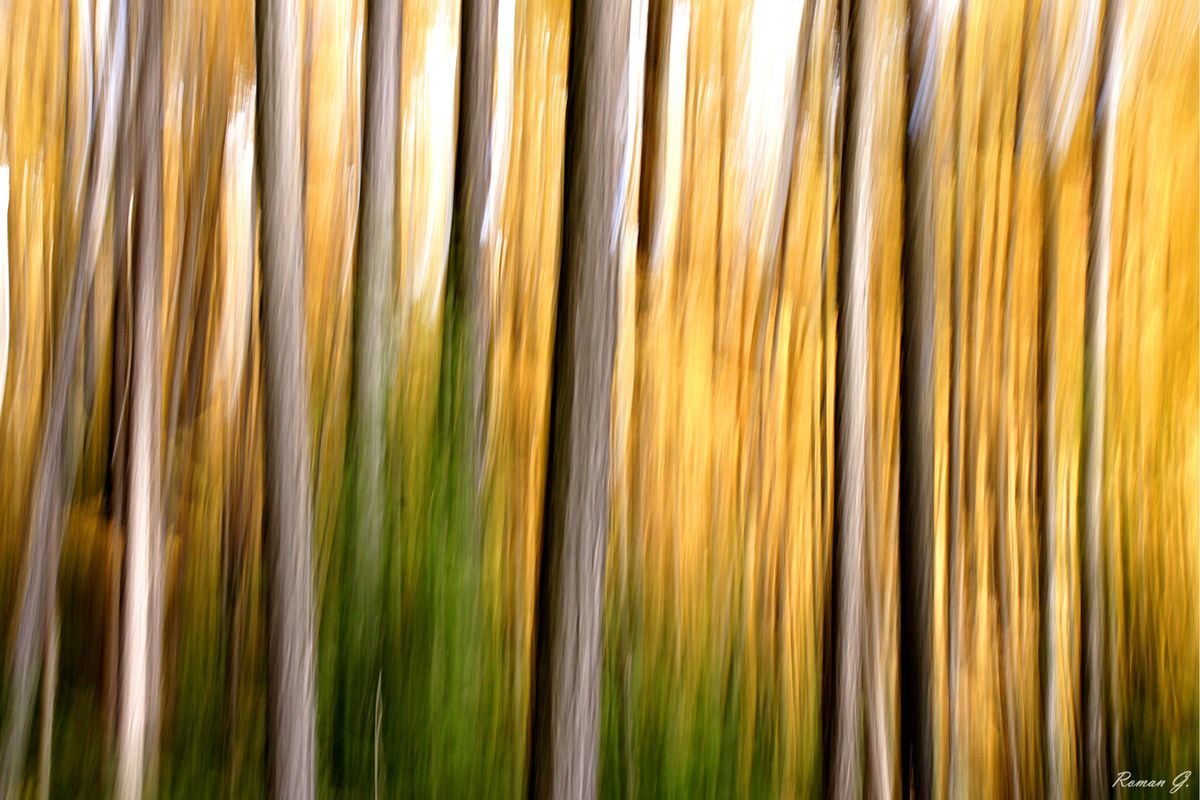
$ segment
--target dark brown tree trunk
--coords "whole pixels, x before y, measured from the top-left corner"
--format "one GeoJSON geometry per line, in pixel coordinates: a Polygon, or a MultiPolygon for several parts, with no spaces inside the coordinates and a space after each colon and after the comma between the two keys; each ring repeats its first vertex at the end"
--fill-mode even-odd
{"type": "Polygon", "coordinates": [[[295,0],[259,0],[257,11],[256,167],[261,201],[260,259],[262,280],[259,311],[262,325],[265,441],[263,547],[267,619],[267,771],[270,796],[290,800],[315,797],[315,687],[310,478],[307,383],[304,359],[305,327],[303,296],[304,264],[304,193],[301,145],[299,3],[295,0]]]}
{"type": "Polygon", "coordinates": [[[625,220],[626,176],[621,173],[629,158],[631,109],[630,62],[645,56],[634,49],[633,26],[644,25],[645,7],[626,0],[609,3],[574,3],[569,75],[563,252],[559,285],[552,391],[551,431],[542,550],[536,605],[536,637],[529,794],[537,798],[591,798],[596,796],[599,753],[599,706],[603,589],[610,500],[612,386],[618,318],[621,227],[625,220]]]}
{"type": "Polygon", "coordinates": [[[1082,796],[1099,797],[1110,788],[1105,700],[1107,607],[1103,505],[1103,467],[1105,432],[1108,293],[1111,265],[1112,204],[1117,123],[1121,90],[1121,43],[1123,3],[1118,0],[1108,1],[1101,37],[1092,180],[1090,254],[1086,291],[1084,360],[1084,402],[1081,479],[1082,516],[1080,597],[1082,626],[1081,693],[1084,708],[1081,722],[1082,752],[1082,796]]]}
{"type": "MultiPolygon", "coordinates": [[[[951,798],[959,791],[959,751],[957,711],[958,707],[960,611],[960,517],[963,456],[962,441],[962,380],[963,273],[967,259],[965,248],[967,219],[965,207],[967,193],[964,187],[968,150],[960,114],[954,114],[954,138],[956,183],[954,203],[950,279],[950,321],[949,372],[946,555],[947,605],[946,640],[946,669],[948,708],[948,733],[946,747],[946,789],[951,798]]],[[[967,30],[967,10],[961,7],[958,18],[955,68],[956,96],[958,108],[964,108],[966,91],[964,84],[964,55],[967,30]]]]}
{"type": "Polygon", "coordinates": [[[159,321],[163,243],[162,204],[162,21],[160,5],[152,0],[143,3],[140,10],[140,64],[137,76],[136,124],[139,153],[134,241],[135,261],[132,276],[132,325],[127,500],[127,531],[124,564],[123,632],[117,768],[117,797],[135,800],[155,790],[147,775],[153,775],[157,735],[163,594],[163,529],[161,513],[162,475],[162,396],[159,321]]]}
{"type": "Polygon", "coordinates": [[[938,12],[930,0],[914,0],[910,14],[907,142],[905,168],[905,230],[902,265],[903,307],[901,330],[900,404],[900,539],[899,543],[900,633],[900,752],[902,797],[932,797],[934,793],[933,664],[933,636],[934,500],[936,299],[938,194],[944,184],[941,174],[934,112],[942,70],[944,42],[940,38],[938,12]]]}
{"type": "Polygon", "coordinates": [[[74,482],[75,454],[67,445],[66,434],[68,413],[85,303],[94,276],[112,184],[113,155],[126,66],[127,8],[124,0],[117,1],[110,60],[102,69],[105,85],[97,106],[98,126],[87,155],[87,191],[71,283],[56,348],[50,390],[31,496],[32,506],[11,663],[8,716],[5,721],[3,763],[0,767],[0,797],[12,797],[23,772],[40,661],[43,656],[49,616],[57,595],[56,587],[67,497],[74,482]]]}

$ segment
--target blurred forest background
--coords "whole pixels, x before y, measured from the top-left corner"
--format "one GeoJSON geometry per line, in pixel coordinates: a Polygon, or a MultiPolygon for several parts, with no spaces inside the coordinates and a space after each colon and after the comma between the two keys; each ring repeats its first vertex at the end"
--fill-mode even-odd
{"type": "Polygon", "coordinates": [[[0,573],[3,797],[294,797],[516,797],[566,750],[595,768],[555,773],[554,796],[655,797],[1101,797],[1121,771],[1168,780],[1200,764],[1200,16],[1192,0],[616,0],[261,0],[227,0],[5,0],[0,3],[0,573]],[[568,732],[542,727],[535,707],[585,709],[568,732]],[[582,678],[559,687],[560,663],[582,678]]]}

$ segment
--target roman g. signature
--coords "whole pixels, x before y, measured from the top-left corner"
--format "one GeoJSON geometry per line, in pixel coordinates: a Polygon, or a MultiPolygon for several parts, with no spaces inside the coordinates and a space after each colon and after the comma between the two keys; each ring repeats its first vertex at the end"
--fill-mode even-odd
{"type": "Polygon", "coordinates": [[[1131,771],[1121,771],[1112,785],[1112,788],[1138,789],[1169,789],[1169,794],[1175,794],[1188,785],[1192,774],[1190,770],[1179,773],[1168,785],[1167,779],[1157,778],[1133,778],[1131,771]]]}

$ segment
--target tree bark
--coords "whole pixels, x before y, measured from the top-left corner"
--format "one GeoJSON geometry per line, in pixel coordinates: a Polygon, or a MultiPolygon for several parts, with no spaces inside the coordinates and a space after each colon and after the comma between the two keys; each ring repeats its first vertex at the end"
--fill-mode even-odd
{"type": "MultiPolygon", "coordinates": [[[[946,663],[948,732],[946,747],[946,786],[948,795],[953,798],[959,790],[959,743],[957,733],[960,633],[960,534],[963,454],[962,441],[962,370],[963,273],[966,263],[966,194],[963,175],[968,159],[968,149],[962,129],[962,113],[956,113],[954,123],[954,138],[956,181],[952,238],[952,260],[950,270],[950,322],[949,365],[946,554],[947,605],[946,640],[946,663]]],[[[955,66],[956,96],[959,110],[965,107],[964,60],[968,9],[961,6],[958,19],[955,66]]]]}
{"type": "Polygon", "coordinates": [[[481,525],[485,472],[484,462],[487,432],[486,406],[491,320],[489,293],[491,234],[501,198],[502,172],[507,166],[507,154],[502,146],[508,131],[499,129],[511,125],[511,63],[506,67],[499,61],[498,44],[502,36],[511,44],[515,10],[513,0],[468,0],[463,3],[461,34],[462,66],[460,89],[458,154],[455,176],[453,239],[457,247],[455,282],[465,346],[464,459],[468,470],[471,518],[467,524],[477,528],[481,525]],[[498,115],[507,108],[508,119],[498,115]]]}
{"type": "Polygon", "coordinates": [[[379,642],[382,632],[379,615],[382,611],[385,507],[384,462],[386,431],[386,378],[390,373],[386,361],[384,337],[395,262],[397,138],[400,71],[401,10],[398,0],[372,0],[368,4],[366,26],[365,102],[363,112],[363,173],[359,214],[354,303],[352,363],[353,382],[350,436],[353,472],[352,538],[347,563],[352,579],[349,613],[346,618],[346,662],[362,668],[345,675],[348,683],[339,737],[346,739],[334,749],[340,754],[351,744],[347,759],[335,759],[337,769],[346,771],[340,778],[365,791],[371,780],[370,749],[362,742],[370,742],[376,680],[380,669],[379,642]]]}
{"type": "Polygon", "coordinates": [[[845,194],[840,225],[840,264],[837,291],[835,402],[834,516],[830,586],[831,640],[825,675],[827,746],[825,785],[826,796],[837,799],[859,797],[861,789],[862,652],[864,640],[865,591],[866,435],[869,302],[870,213],[862,197],[870,191],[866,134],[870,122],[870,109],[860,109],[871,102],[864,92],[863,72],[870,48],[860,48],[856,40],[868,10],[842,2],[839,23],[839,48],[843,62],[845,132],[840,183],[845,194]]]}
{"type": "Polygon", "coordinates": [[[1004,269],[999,386],[999,405],[995,451],[996,457],[997,505],[996,536],[993,561],[999,611],[997,625],[1001,654],[1002,714],[1004,722],[1011,797],[1024,797],[1025,779],[1023,773],[1022,743],[1018,734],[1018,701],[1017,688],[1021,679],[1017,669],[1012,586],[1013,534],[1009,511],[1009,497],[1016,497],[1010,477],[1013,429],[1009,401],[1009,385],[1013,371],[1012,334],[1016,255],[1019,227],[1016,223],[1021,203],[1021,179],[1024,134],[1029,90],[1027,65],[1032,14],[1025,8],[1023,14],[1013,132],[1012,169],[1009,203],[1011,217],[1007,234],[1004,269]]]}
{"type": "Polygon", "coordinates": [[[1102,796],[1110,787],[1111,774],[1108,765],[1107,724],[1105,709],[1106,595],[1105,547],[1103,513],[1103,469],[1105,428],[1108,295],[1111,265],[1112,206],[1115,150],[1122,77],[1122,0],[1110,0],[1106,9],[1100,44],[1099,80],[1092,166],[1090,256],[1086,290],[1084,358],[1084,402],[1081,480],[1082,516],[1082,572],[1080,589],[1082,630],[1081,693],[1083,702],[1082,735],[1082,796],[1102,796]]]}
{"type": "Polygon", "coordinates": [[[1041,557],[1039,594],[1040,626],[1040,674],[1043,723],[1043,758],[1044,796],[1049,800],[1063,797],[1061,751],[1061,736],[1057,704],[1059,675],[1055,654],[1057,636],[1055,614],[1057,591],[1056,547],[1057,471],[1056,445],[1057,271],[1056,263],[1057,231],[1055,177],[1052,156],[1048,156],[1043,191],[1043,227],[1041,284],[1039,301],[1040,337],[1038,399],[1040,414],[1037,475],[1041,557]]]}
{"type": "Polygon", "coordinates": [[[626,175],[621,172],[635,143],[630,138],[631,66],[645,54],[635,50],[634,26],[644,25],[645,5],[625,0],[611,3],[574,3],[569,74],[563,253],[558,296],[546,502],[536,607],[536,635],[529,790],[535,798],[593,798],[597,791],[603,587],[610,500],[612,384],[618,321],[621,227],[625,222],[626,175]]]}
{"type": "Polygon", "coordinates": [[[49,800],[51,787],[53,744],[53,723],[56,698],[59,640],[59,626],[55,609],[50,608],[50,617],[47,621],[47,638],[45,648],[41,714],[41,729],[39,747],[38,796],[39,800],[49,800]]]}
{"type": "Polygon", "coordinates": [[[361,195],[355,295],[353,435],[356,464],[355,505],[357,538],[364,568],[379,560],[383,523],[383,449],[385,394],[384,329],[395,255],[395,198],[400,60],[400,8],[397,0],[370,0],[366,25],[367,61],[365,73],[366,99],[363,114],[363,175],[361,195]]]}
{"type": "Polygon", "coordinates": [[[315,687],[310,478],[307,384],[305,365],[303,167],[301,148],[299,6],[297,0],[260,0],[257,7],[256,33],[258,80],[256,100],[256,163],[261,202],[260,259],[263,280],[259,311],[262,323],[265,443],[263,545],[267,619],[267,765],[269,793],[276,798],[312,798],[315,794],[315,687]]]}
{"type": "Polygon", "coordinates": [[[936,298],[938,193],[943,185],[934,114],[944,46],[937,9],[931,0],[916,0],[912,3],[909,34],[908,129],[905,168],[905,229],[902,270],[903,310],[901,326],[900,406],[900,539],[898,548],[900,576],[900,745],[902,797],[932,797],[934,793],[933,664],[933,633],[934,499],[936,298]]]}
{"type": "Polygon", "coordinates": [[[162,477],[162,398],[159,320],[163,244],[162,193],[162,17],[159,3],[149,0],[140,9],[140,49],[136,125],[140,157],[137,185],[134,267],[132,277],[132,325],[127,500],[127,529],[124,566],[123,632],[117,766],[117,797],[133,800],[155,791],[145,778],[154,771],[157,736],[159,677],[163,599],[163,529],[161,511],[162,477]]]}
{"type": "Polygon", "coordinates": [[[98,131],[90,144],[87,162],[87,192],[81,228],[82,240],[76,254],[60,335],[56,347],[53,373],[32,492],[32,505],[11,665],[10,703],[5,725],[3,763],[0,773],[0,797],[12,797],[23,771],[38,674],[38,660],[43,656],[49,609],[54,605],[66,499],[74,480],[75,457],[66,447],[65,434],[85,301],[94,276],[111,189],[116,132],[126,67],[127,9],[125,0],[117,0],[110,60],[104,67],[105,85],[97,111],[99,118],[98,131]]]}

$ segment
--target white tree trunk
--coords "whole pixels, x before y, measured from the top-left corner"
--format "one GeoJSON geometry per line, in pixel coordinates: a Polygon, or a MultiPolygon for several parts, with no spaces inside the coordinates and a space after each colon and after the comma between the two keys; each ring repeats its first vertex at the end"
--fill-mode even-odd
{"type": "Polygon", "coordinates": [[[298,800],[315,797],[315,685],[309,434],[303,294],[304,266],[304,198],[301,120],[300,8],[298,0],[259,0],[257,11],[257,171],[261,202],[260,261],[262,278],[261,305],[265,440],[265,488],[263,544],[267,621],[267,768],[270,796],[298,800]]]}

